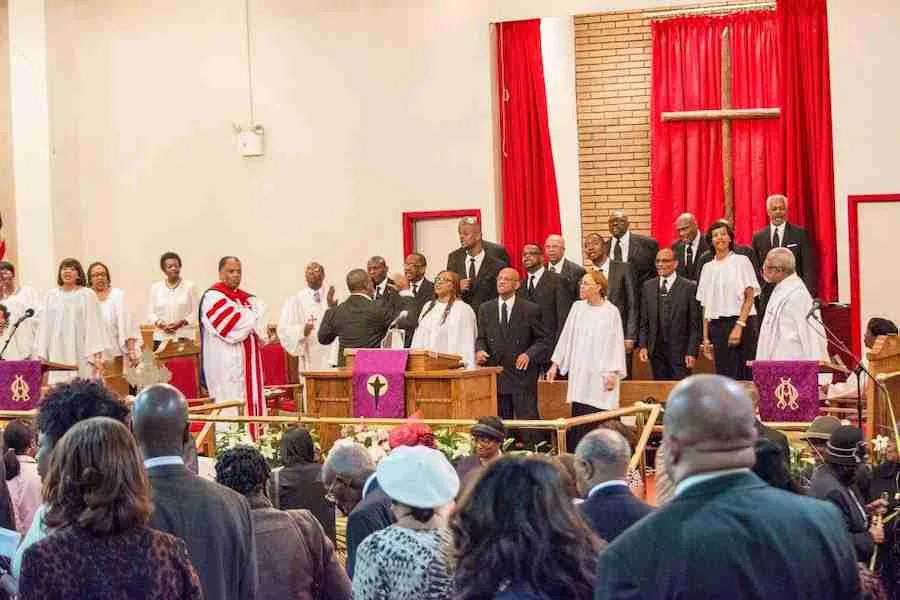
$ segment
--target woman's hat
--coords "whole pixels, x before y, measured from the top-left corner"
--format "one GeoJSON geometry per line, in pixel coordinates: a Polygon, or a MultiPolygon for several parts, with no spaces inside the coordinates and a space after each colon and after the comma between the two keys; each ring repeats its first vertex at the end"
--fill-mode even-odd
{"type": "Polygon", "coordinates": [[[834,431],[841,427],[841,422],[836,417],[829,415],[817,416],[812,422],[806,431],[799,435],[799,439],[813,439],[817,440],[828,441],[834,431]]]}
{"type": "Polygon", "coordinates": [[[853,465],[860,464],[865,458],[865,443],[863,439],[862,431],[858,428],[850,426],[841,426],[832,433],[826,445],[825,460],[830,463],[842,465],[853,465]]]}
{"type": "Polygon", "coordinates": [[[432,509],[448,504],[457,496],[460,486],[458,474],[440,451],[423,446],[400,446],[379,462],[376,468],[376,479],[383,492],[394,501],[415,508],[432,509]]]}
{"type": "Polygon", "coordinates": [[[501,419],[495,416],[485,416],[479,418],[470,430],[470,434],[493,439],[501,443],[507,438],[507,430],[501,419]]]}

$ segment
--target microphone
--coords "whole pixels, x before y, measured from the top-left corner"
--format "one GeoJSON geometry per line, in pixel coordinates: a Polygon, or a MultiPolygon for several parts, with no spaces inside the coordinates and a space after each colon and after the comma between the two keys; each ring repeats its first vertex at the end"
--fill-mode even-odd
{"type": "Polygon", "coordinates": [[[4,360],[3,356],[17,330],[21,323],[27,319],[32,317],[35,313],[34,309],[30,308],[25,311],[25,312],[13,325],[5,343],[0,351],[0,360],[4,360]]]}
{"type": "Polygon", "coordinates": [[[818,299],[814,299],[811,309],[808,312],[805,318],[807,320],[814,317],[816,311],[820,309],[821,305],[821,301],[818,299]]]}
{"type": "Polygon", "coordinates": [[[22,322],[29,318],[33,317],[35,313],[34,309],[30,308],[25,311],[25,313],[14,323],[13,328],[17,328],[22,322]]]}
{"type": "Polygon", "coordinates": [[[392,322],[389,326],[389,330],[390,329],[394,328],[398,322],[408,317],[409,313],[408,310],[402,310],[392,322]]]}

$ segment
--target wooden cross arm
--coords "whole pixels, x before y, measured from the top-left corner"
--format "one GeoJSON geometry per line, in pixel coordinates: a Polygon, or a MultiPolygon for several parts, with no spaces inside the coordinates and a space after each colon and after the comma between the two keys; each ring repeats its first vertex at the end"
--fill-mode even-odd
{"type": "Polygon", "coordinates": [[[780,108],[764,108],[762,109],[731,109],[709,110],[664,112],[660,114],[662,122],[737,119],[755,119],[776,118],[780,116],[780,108]]]}

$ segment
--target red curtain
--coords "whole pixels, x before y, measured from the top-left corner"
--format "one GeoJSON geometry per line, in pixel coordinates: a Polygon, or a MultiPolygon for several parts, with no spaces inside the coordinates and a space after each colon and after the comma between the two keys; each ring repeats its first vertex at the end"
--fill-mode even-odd
{"type": "Polygon", "coordinates": [[[503,227],[503,242],[509,252],[514,267],[519,268],[522,246],[528,243],[542,244],[547,235],[561,232],[557,187],[548,125],[547,106],[541,47],[540,20],[528,20],[497,24],[497,61],[502,187],[503,227]]]}

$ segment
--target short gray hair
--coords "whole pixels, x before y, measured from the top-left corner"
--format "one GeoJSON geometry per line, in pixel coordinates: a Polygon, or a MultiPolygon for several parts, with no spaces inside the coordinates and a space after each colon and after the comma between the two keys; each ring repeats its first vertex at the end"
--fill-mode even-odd
{"type": "Polygon", "coordinates": [[[630,446],[627,440],[618,432],[611,429],[601,428],[590,432],[582,438],[575,451],[576,456],[605,471],[611,471],[625,473],[631,454],[630,446]]]}
{"type": "Polygon", "coordinates": [[[794,273],[796,269],[796,259],[793,252],[783,247],[777,247],[768,252],[765,260],[773,267],[777,268],[783,272],[790,274],[794,273]]]}
{"type": "Polygon", "coordinates": [[[359,443],[341,443],[332,447],[322,468],[322,477],[326,480],[334,476],[339,476],[347,478],[353,482],[360,485],[374,472],[374,464],[366,449],[359,443]]]}
{"type": "Polygon", "coordinates": [[[785,195],[781,194],[772,194],[766,198],[766,209],[769,210],[771,203],[777,200],[782,200],[785,204],[785,208],[789,207],[788,206],[788,199],[785,195]]]}

